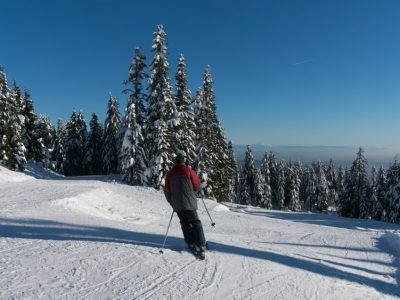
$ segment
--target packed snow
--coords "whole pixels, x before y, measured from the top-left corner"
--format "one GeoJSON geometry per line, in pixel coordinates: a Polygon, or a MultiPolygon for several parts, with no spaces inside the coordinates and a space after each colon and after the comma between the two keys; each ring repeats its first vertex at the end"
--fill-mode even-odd
{"type": "Polygon", "coordinates": [[[105,176],[65,177],[44,171],[36,166],[29,166],[27,174],[15,173],[0,166],[0,299],[396,299],[400,297],[400,226],[382,222],[342,218],[335,215],[304,212],[297,213],[269,210],[234,204],[219,204],[205,198],[205,203],[216,224],[214,228],[199,198],[199,213],[211,250],[207,252],[205,261],[196,260],[185,248],[178,219],[174,216],[163,255],[159,253],[172,211],[161,192],[150,188],[129,186],[121,183],[118,178],[105,176]]]}

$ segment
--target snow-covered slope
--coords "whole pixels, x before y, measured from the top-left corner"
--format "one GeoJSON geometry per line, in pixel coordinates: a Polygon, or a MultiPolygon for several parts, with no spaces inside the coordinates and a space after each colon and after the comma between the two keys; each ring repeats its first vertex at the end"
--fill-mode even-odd
{"type": "Polygon", "coordinates": [[[173,220],[164,254],[158,253],[172,212],[161,192],[146,188],[128,186],[103,177],[65,178],[34,169],[32,176],[12,172],[0,167],[0,299],[395,299],[400,297],[400,226],[379,222],[341,218],[323,214],[281,212],[228,204],[224,205],[205,200],[216,225],[213,229],[201,202],[199,211],[211,250],[204,261],[199,261],[186,251],[177,216],[173,220]]]}

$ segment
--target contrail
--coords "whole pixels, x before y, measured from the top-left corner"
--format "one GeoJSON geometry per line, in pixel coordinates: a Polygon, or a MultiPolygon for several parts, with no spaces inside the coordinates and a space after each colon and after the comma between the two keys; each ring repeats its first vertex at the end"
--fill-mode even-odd
{"type": "Polygon", "coordinates": [[[302,61],[292,64],[292,66],[296,66],[299,65],[304,64],[315,61],[317,59],[310,59],[302,61]]]}

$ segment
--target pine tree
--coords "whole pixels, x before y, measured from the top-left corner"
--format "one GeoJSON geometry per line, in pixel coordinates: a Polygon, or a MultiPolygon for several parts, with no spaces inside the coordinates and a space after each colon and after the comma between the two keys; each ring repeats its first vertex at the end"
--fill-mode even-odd
{"type": "Polygon", "coordinates": [[[203,142],[206,138],[207,129],[206,126],[206,111],[203,105],[203,90],[200,88],[198,88],[196,94],[194,104],[194,116],[196,125],[195,132],[196,143],[195,145],[196,149],[196,153],[195,155],[196,159],[194,167],[202,183],[202,192],[209,197],[212,193],[210,187],[206,185],[207,179],[207,170],[211,168],[209,159],[205,159],[209,157],[209,151],[207,148],[207,144],[203,142]]]}
{"type": "Polygon", "coordinates": [[[307,174],[306,177],[306,192],[305,203],[310,211],[312,211],[316,204],[316,192],[317,180],[317,176],[313,167],[312,166],[307,168],[305,173],[307,174]]]}
{"type": "Polygon", "coordinates": [[[145,143],[148,150],[148,164],[151,169],[149,183],[156,188],[160,188],[166,174],[173,165],[174,147],[176,143],[174,132],[175,128],[178,124],[176,107],[172,96],[170,79],[168,73],[168,69],[166,35],[162,25],[158,25],[157,30],[154,34],[154,38],[152,48],[154,55],[151,65],[151,74],[148,81],[148,107],[146,120],[145,143]]]}
{"type": "Polygon", "coordinates": [[[250,187],[247,183],[246,178],[246,172],[244,169],[244,165],[240,173],[239,181],[238,203],[244,205],[250,205],[251,203],[251,194],[250,187]]]}
{"type": "Polygon", "coordinates": [[[277,177],[277,187],[276,202],[277,208],[281,210],[284,209],[285,193],[285,185],[286,181],[285,174],[285,166],[284,162],[279,161],[276,167],[277,177]]]}
{"type": "Polygon", "coordinates": [[[85,152],[85,147],[87,143],[88,134],[87,127],[84,115],[82,111],[79,111],[78,115],[77,116],[77,123],[78,133],[82,143],[83,147],[83,155],[82,159],[83,159],[85,152]]]}
{"type": "Polygon", "coordinates": [[[51,155],[53,148],[53,142],[54,138],[53,133],[53,128],[51,123],[48,117],[41,114],[36,120],[34,126],[35,124],[34,130],[32,136],[32,151],[31,155],[33,160],[37,162],[41,162],[44,168],[49,168],[51,165],[51,155]]]}
{"type": "Polygon", "coordinates": [[[121,119],[120,114],[118,110],[118,100],[114,97],[111,94],[108,103],[108,108],[104,128],[102,156],[103,170],[105,174],[116,173],[118,168],[119,162],[119,150],[117,142],[118,138],[119,128],[120,130],[121,119]]]}
{"type": "Polygon", "coordinates": [[[225,194],[229,187],[223,183],[224,174],[228,173],[225,162],[229,154],[228,144],[225,137],[221,126],[216,115],[216,109],[212,78],[208,66],[204,72],[203,81],[203,86],[197,90],[194,107],[195,121],[197,127],[195,131],[196,137],[196,155],[197,159],[195,163],[195,167],[201,179],[203,187],[203,191],[207,197],[223,201],[220,197],[225,198],[225,194]]]}
{"type": "Polygon", "coordinates": [[[378,171],[378,172],[376,180],[376,190],[377,206],[373,214],[374,219],[381,220],[386,220],[386,218],[389,214],[390,210],[390,206],[388,201],[386,197],[386,193],[388,188],[387,185],[387,181],[386,172],[383,167],[382,165],[378,171]]]}
{"type": "Polygon", "coordinates": [[[147,168],[145,160],[145,152],[143,148],[143,144],[144,140],[142,134],[142,129],[139,123],[137,122],[135,112],[135,106],[133,102],[131,102],[129,107],[127,107],[125,121],[127,125],[127,129],[125,134],[124,141],[122,147],[122,167],[123,177],[125,181],[133,185],[147,185],[147,177],[145,173],[147,168]]]}
{"type": "Polygon", "coordinates": [[[266,207],[266,200],[267,202],[266,195],[266,185],[265,178],[261,173],[260,169],[256,169],[255,183],[254,186],[254,199],[255,197],[254,205],[257,206],[262,207],[266,207]]]}
{"type": "Polygon", "coordinates": [[[341,216],[346,217],[352,217],[353,205],[353,195],[355,194],[354,190],[353,179],[351,172],[346,168],[344,184],[345,190],[340,196],[340,200],[339,205],[338,212],[341,216]]]}
{"type": "Polygon", "coordinates": [[[176,87],[175,102],[178,113],[178,118],[179,120],[175,130],[177,144],[175,148],[176,153],[179,150],[184,151],[186,155],[188,164],[193,166],[196,159],[196,149],[195,145],[196,141],[195,131],[194,114],[191,105],[191,94],[187,84],[186,63],[183,54],[181,54],[179,59],[177,71],[175,78],[176,80],[176,87]]]}
{"type": "Polygon", "coordinates": [[[290,190],[291,186],[290,185],[292,168],[292,163],[290,159],[288,163],[285,162],[285,187],[284,185],[285,191],[285,195],[284,206],[287,207],[288,207],[290,199],[290,190]]]}
{"type": "MultiPolygon", "coordinates": [[[[149,76],[145,73],[146,65],[145,61],[147,57],[141,53],[140,48],[136,48],[135,53],[129,68],[128,79],[124,81],[124,84],[132,86],[122,91],[125,93],[129,93],[129,97],[127,106],[126,111],[133,105],[136,118],[136,122],[143,128],[146,112],[144,103],[147,96],[144,92],[143,85],[143,81],[149,76]]],[[[128,120],[126,120],[127,114],[125,114],[125,118],[124,122],[128,128],[133,128],[128,126],[130,124],[127,124],[128,120]]]]}
{"type": "Polygon", "coordinates": [[[65,175],[72,176],[82,175],[84,173],[83,166],[84,149],[86,140],[84,136],[83,128],[81,126],[81,121],[77,118],[80,118],[74,110],[69,121],[66,125],[65,151],[64,172],[65,175]]]}
{"type": "Polygon", "coordinates": [[[66,126],[67,125],[63,124],[62,120],[58,120],[57,124],[57,128],[55,140],[54,145],[54,149],[52,152],[52,158],[53,164],[52,168],[57,172],[63,174],[65,173],[65,167],[64,169],[65,161],[65,145],[67,133],[66,126]]]}
{"type": "MultiPolygon", "coordinates": [[[[203,98],[202,103],[203,112],[202,123],[202,128],[206,130],[202,135],[201,143],[208,153],[207,158],[209,167],[207,170],[208,179],[207,184],[211,191],[211,196],[212,196],[219,201],[224,201],[227,192],[230,188],[225,178],[229,174],[228,165],[226,161],[229,155],[228,144],[224,131],[218,119],[216,110],[215,97],[213,86],[213,82],[209,66],[207,66],[204,73],[203,79],[202,94],[203,98]]],[[[254,191],[250,190],[250,194],[254,191]]]]}
{"type": "Polygon", "coordinates": [[[236,196],[238,185],[238,180],[237,182],[238,174],[238,169],[234,151],[232,142],[230,140],[228,143],[228,151],[227,170],[228,172],[226,176],[227,176],[226,180],[229,186],[229,189],[227,197],[228,198],[228,202],[233,202],[236,196]]]}
{"type": "Polygon", "coordinates": [[[347,179],[346,199],[344,203],[341,204],[340,213],[343,216],[355,217],[356,218],[361,217],[363,218],[369,215],[368,209],[367,211],[369,201],[367,193],[369,187],[369,183],[366,169],[367,167],[367,161],[363,153],[364,153],[363,149],[360,147],[355,160],[354,160],[347,179]]]}
{"type": "Polygon", "coordinates": [[[386,215],[386,220],[393,223],[400,224],[400,162],[396,160],[393,164],[388,170],[387,175],[387,183],[388,187],[387,191],[386,196],[389,206],[389,211],[387,217],[386,215]]]}
{"type": "Polygon", "coordinates": [[[213,163],[213,172],[211,172],[212,191],[214,196],[217,201],[222,202],[220,201],[228,202],[230,201],[229,194],[232,189],[231,180],[232,172],[229,161],[229,143],[224,135],[224,131],[219,121],[218,120],[214,135],[214,141],[212,150],[215,155],[215,160],[213,163]]]}
{"type": "MultiPolygon", "coordinates": [[[[140,49],[136,48],[132,62],[129,68],[128,79],[123,82],[129,87],[122,92],[129,94],[127,105],[125,109],[125,114],[122,120],[118,136],[119,162],[119,170],[123,173],[125,172],[127,155],[128,155],[126,148],[126,136],[132,136],[132,128],[135,126],[136,130],[140,129],[139,135],[143,137],[143,131],[146,111],[145,109],[144,102],[147,96],[144,92],[143,85],[143,80],[149,77],[145,72],[146,65],[145,61],[146,59],[145,55],[141,53],[140,49]],[[135,121],[135,124],[131,123],[135,121]]],[[[144,153],[143,159],[146,160],[146,153],[144,153]]],[[[141,141],[142,145],[141,146],[144,151],[143,141],[141,141]]]]}
{"type": "Polygon", "coordinates": [[[328,186],[329,192],[329,196],[328,205],[335,206],[337,205],[337,182],[334,165],[332,159],[331,159],[328,166],[326,173],[326,178],[328,186]]]}
{"type": "Polygon", "coordinates": [[[269,165],[270,165],[269,161],[269,157],[267,152],[265,152],[264,156],[263,156],[260,168],[261,176],[263,176],[265,185],[265,189],[264,196],[265,202],[261,203],[261,207],[269,209],[272,207],[272,195],[270,183],[270,172],[269,165]]]}
{"type": "Polygon", "coordinates": [[[288,173],[290,177],[289,184],[289,199],[288,208],[293,211],[298,211],[301,209],[300,200],[300,183],[301,185],[300,178],[299,167],[297,166],[289,166],[290,170],[288,173]]]}
{"type": "Polygon", "coordinates": [[[371,181],[369,194],[370,202],[370,216],[371,218],[379,220],[382,214],[382,208],[381,203],[378,202],[377,194],[377,190],[378,172],[376,168],[372,166],[371,175],[371,181]]]}
{"type": "Polygon", "coordinates": [[[255,166],[255,163],[252,152],[251,147],[247,144],[247,150],[245,155],[245,159],[241,175],[241,190],[240,194],[247,196],[247,190],[249,194],[249,197],[241,200],[241,203],[249,205],[253,205],[258,206],[258,203],[256,203],[255,191],[259,189],[255,187],[257,174],[257,170],[255,166]],[[246,192],[245,194],[244,189],[246,192]]]}
{"type": "Polygon", "coordinates": [[[9,125],[10,119],[10,96],[10,91],[8,86],[7,77],[1,64],[0,66],[0,164],[6,165],[8,158],[6,153],[7,143],[7,130],[9,125]]]}
{"type": "Polygon", "coordinates": [[[218,159],[218,153],[212,150],[219,147],[217,145],[213,145],[216,139],[215,135],[216,131],[214,127],[219,125],[217,121],[216,113],[215,98],[213,90],[213,83],[208,66],[204,72],[202,88],[197,90],[195,101],[195,122],[197,126],[196,135],[196,153],[197,159],[196,166],[204,187],[203,190],[208,197],[213,198],[215,197],[214,192],[215,180],[218,180],[216,172],[216,166],[218,159]]]}
{"type": "Polygon", "coordinates": [[[328,183],[326,179],[325,172],[323,165],[320,160],[316,163],[314,167],[317,181],[316,182],[316,188],[315,192],[316,198],[315,197],[316,202],[316,206],[317,210],[321,212],[327,209],[328,208],[329,198],[329,190],[328,183]]]}
{"type": "Polygon", "coordinates": [[[275,155],[271,150],[268,155],[268,162],[270,174],[270,178],[271,196],[272,205],[276,207],[279,207],[278,200],[279,197],[278,192],[278,187],[279,173],[278,164],[275,155]]]}
{"type": "Polygon", "coordinates": [[[35,128],[35,124],[37,117],[34,111],[33,101],[32,100],[29,91],[25,89],[22,101],[22,114],[24,117],[24,123],[23,142],[27,149],[26,156],[27,159],[30,160],[34,158],[33,149],[34,145],[34,138],[33,136],[35,128]]]}
{"type": "Polygon", "coordinates": [[[102,158],[103,136],[103,129],[101,123],[99,122],[97,114],[93,113],[89,124],[90,130],[85,147],[85,153],[84,157],[83,162],[85,173],[91,175],[95,175],[102,174],[102,158]]]}
{"type": "Polygon", "coordinates": [[[24,118],[21,114],[22,107],[21,96],[20,90],[16,82],[14,81],[12,93],[11,94],[9,100],[8,112],[9,114],[7,118],[8,122],[6,126],[5,135],[5,156],[3,156],[3,161],[6,156],[5,165],[9,168],[13,170],[23,170],[27,162],[26,159],[26,149],[23,143],[22,135],[23,129],[24,118]]]}
{"type": "Polygon", "coordinates": [[[343,206],[346,207],[347,199],[347,185],[346,187],[348,172],[347,168],[340,166],[338,170],[337,185],[337,192],[338,202],[337,207],[340,212],[341,208],[341,205],[345,205],[343,206]]]}

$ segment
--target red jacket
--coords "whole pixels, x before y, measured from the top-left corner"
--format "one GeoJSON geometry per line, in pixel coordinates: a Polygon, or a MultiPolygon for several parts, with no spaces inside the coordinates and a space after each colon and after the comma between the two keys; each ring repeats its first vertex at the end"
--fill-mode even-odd
{"type": "Polygon", "coordinates": [[[186,210],[197,210],[197,200],[195,192],[200,186],[200,181],[197,175],[191,168],[184,164],[176,164],[171,171],[168,172],[165,179],[164,193],[168,201],[176,212],[186,210]]]}

